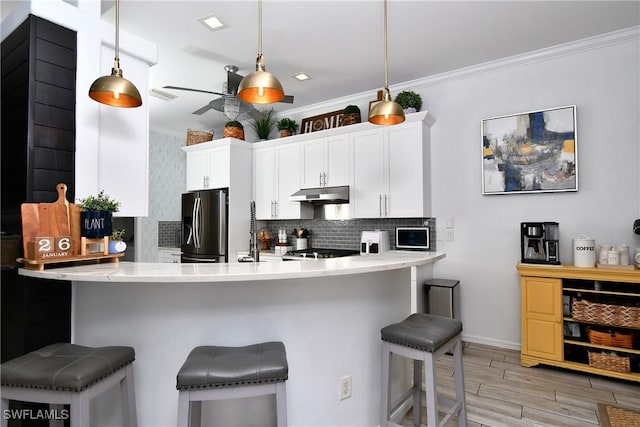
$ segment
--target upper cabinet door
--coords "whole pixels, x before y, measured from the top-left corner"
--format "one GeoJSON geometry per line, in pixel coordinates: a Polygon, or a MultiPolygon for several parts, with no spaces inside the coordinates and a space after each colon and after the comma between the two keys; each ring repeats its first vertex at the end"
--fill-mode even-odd
{"type": "Polygon", "coordinates": [[[255,149],[253,157],[254,159],[254,166],[253,170],[254,174],[253,184],[254,197],[256,208],[256,215],[257,219],[265,220],[274,218],[274,205],[276,197],[276,190],[275,147],[263,148],[255,149]]]}
{"type": "Polygon", "coordinates": [[[340,135],[327,138],[325,144],[325,167],[324,184],[327,186],[338,186],[351,185],[352,155],[352,150],[349,135],[340,135]]]}
{"type": "Polygon", "coordinates": [[[276,219],[301,219],[301,202],[293,202],[289,200],[290,196],[301,188],[301,182],[300,145],[294,143],[277,146],[275,148],[277,179],[276,186],[277,190],[276,205],[276,219]]]}
{"type": "Polygon", "coordinates": [[[422,122],[415,122],[386,128],[388,149],[386,151],[388,158],[387,164],[389,169],[388,178],[387,217],[423,217],[428,215],[424,210],[424,198],[431,196],[424,192],[423,168],[427,168],[428,173],[429,163],[425,163],[423,158],[424,150],[422,135],[422,122]]]}
{"type": "Polygon", "coordinates": [[[384,136],[382,127],[376,129],[354,133],[352,137],[353,147],[353,185],[350,196],[352,214],[353,218],[378,218],[384,215],[384,196],[386,195],[385,174],[384,136]]]}
{"type": "Polygon", "coordinates": [[[323,186],[323,173],[325,173],[325,167],[326,157],[325,150],[326,144],[325,139],[318,139],[316,140],[305,141],[302,145],[302,156],[303,160],[302,165],[302,188],[311,188],[323,186]]]}
{"type": "Polygon", "coordinates": [[[210,165],[210,157],[208,151],[187,152],[186,159],[186,187],[187,191],[192,191],[210,188],[209,183],[210,179],[209,175],[210,165]]]}

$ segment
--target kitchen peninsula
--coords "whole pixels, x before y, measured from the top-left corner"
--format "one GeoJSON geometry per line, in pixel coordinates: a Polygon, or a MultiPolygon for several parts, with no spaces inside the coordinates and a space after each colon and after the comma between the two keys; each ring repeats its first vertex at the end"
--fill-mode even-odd
{"type": "MultiPolygon", "coordinates": [[[[197,345],[240,345],[275,340],[285,342],[289,365],[287,392],[289,424],[293,426],[377,426],[380,397],[380,328],[422,308],[422,282],[432,276],[432,263],[445,257],[445,253],[392,251],[383,254],[303,261],[213,264],[111,263],[47,269],[43,271],[19,270],[25,276],[72,281],[72,341],[84,346],[129,345],[137,350],[134,367],[139,426],[175,426],[179,394],[175,388],[176,373],[190,350],[197,345]],[[352,397],[340,401],[339,384],[344,375],[352,378],[352,397]]],[[[203,406],[203,426],[233,425],[262,426],[275,417],[271,399],[261,397],[252,402],[248,411],[243,403],[215,402],[203,406]]],[[[117,408],[118,392],[114,391],[95,400],[96,425],[112,425],[120,416],[109,408],[117,408]]],[[[400,389],[403,376],[395,386],[400,389]]],[[[404,365],[398,363],[399,374],[404,365]]]]}

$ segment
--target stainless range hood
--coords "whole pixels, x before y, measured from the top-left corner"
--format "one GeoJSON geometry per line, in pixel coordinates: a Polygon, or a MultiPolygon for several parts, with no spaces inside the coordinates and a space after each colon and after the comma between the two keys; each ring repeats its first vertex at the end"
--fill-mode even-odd
{"type": "Polygon", "coordinates": [[[328,204],[349,203],[349,186],[338,186],[336,187],[323,187],[303,189],[300,190],[290,196],[290,201],[308,202],[315,204],[328,204]]]}

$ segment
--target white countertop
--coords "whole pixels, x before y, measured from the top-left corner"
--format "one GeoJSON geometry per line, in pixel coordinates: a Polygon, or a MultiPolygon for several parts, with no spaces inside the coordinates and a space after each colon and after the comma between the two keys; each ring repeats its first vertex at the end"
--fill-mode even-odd
{"type": "Polygon", "coordinates": [[[161,263],[145,263],[129,262],[107,263],[46,269],[42,271],[29,270],[22,268],[18,271],[25,276],[57,280],[96,282],[108,282],[131,283],[137,282],[174,283],[198,283],[244,281],[274,280],[346,275],[399,269],[432,263],[447,256],[442,252],[391,251],[382,254],[355,256],[327,259],[296,261],[245,263],[185,263],[181,264],[161,263]]]}

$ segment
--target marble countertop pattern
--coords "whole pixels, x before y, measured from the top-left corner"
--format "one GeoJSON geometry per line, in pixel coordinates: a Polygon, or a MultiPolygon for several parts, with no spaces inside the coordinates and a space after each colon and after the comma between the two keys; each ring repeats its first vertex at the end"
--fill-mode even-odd
{"type": "Polygon", "coordinates": [[[296,261],[245,263],[149,263],[127,262],[109,263],[53,268],[37,271],[21,268],[19,271],[21,275],[40,278],[81,282],[150,283],[200,283],[274,280],[347,275],[399,269],[433,263],[445,257],[445,252],[390,251],[380,254],[344,257],[340,258],[296,261]]]}

